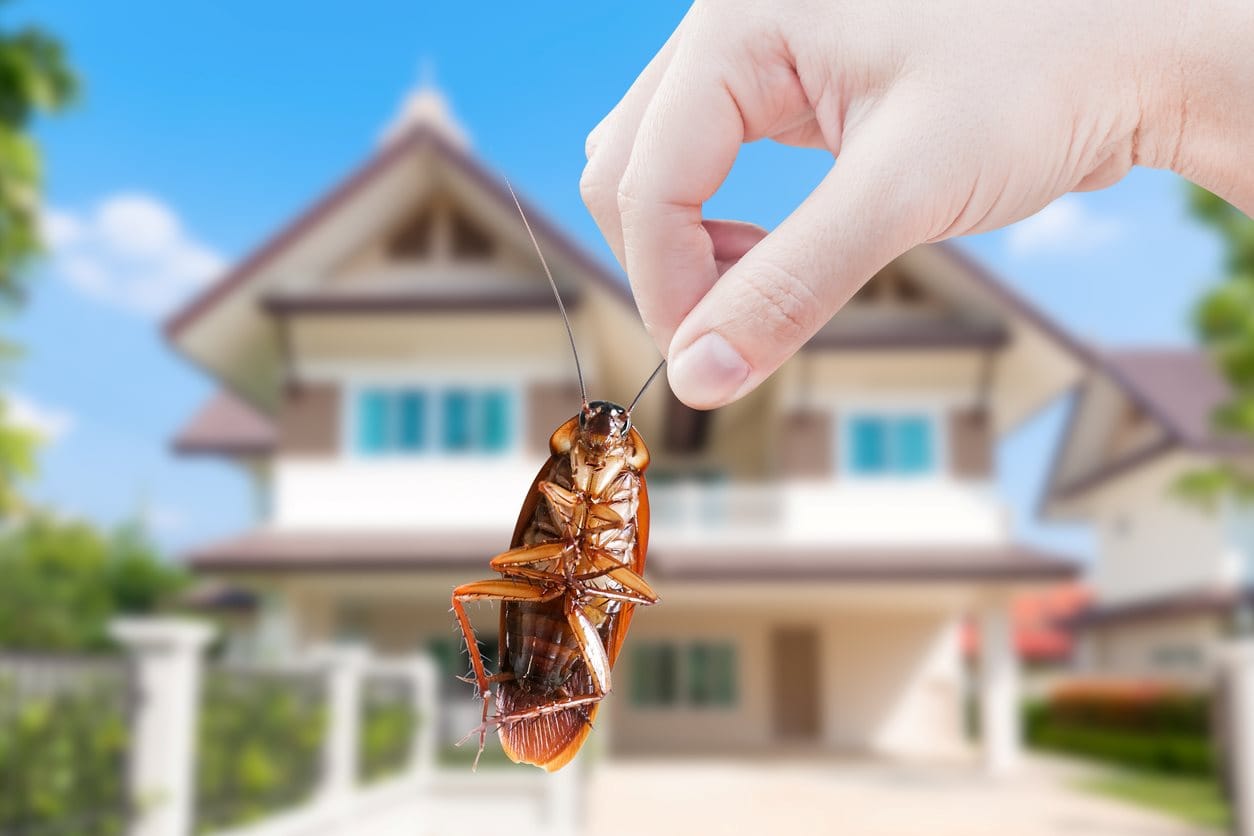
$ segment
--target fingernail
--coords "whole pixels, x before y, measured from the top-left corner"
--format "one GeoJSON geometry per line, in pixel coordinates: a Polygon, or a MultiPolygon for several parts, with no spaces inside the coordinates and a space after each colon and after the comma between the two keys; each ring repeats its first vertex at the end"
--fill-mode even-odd
{"type": "Polygon", "coordinates": [[[710,408],[721,405],[733,397],[750,374],[750,367],[740,354],[722,337],[710,331],[679,352],[669,365],[668,376],[673,390],[688,404],[699,407],[710,408]]]}

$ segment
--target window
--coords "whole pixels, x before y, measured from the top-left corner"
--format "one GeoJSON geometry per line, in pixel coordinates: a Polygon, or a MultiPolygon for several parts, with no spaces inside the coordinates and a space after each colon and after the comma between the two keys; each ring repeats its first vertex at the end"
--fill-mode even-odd
{"type": "Polygon", "coordinates": [[[636,646],[633,652],[633,662],[632,701],[637,706],[662,706],[673,705],[677,700],[678,693],[677,660],[676,647],[666,643],[655,643],[636,646]]]}
{"type": "Polygon", "coordinates": [[[861,476],[895,475],[913,476],[931,473],[937,469],[935,422],[930,415],[915,413],[888,414],[861,413],[849,417],[846,444],[848,471],[861,476]]]}
{"type": "Polygon", "coordinates": [[[636,646],[633,652],[631,693],[633,704],[644,707],[726,707],[735,705],[737,697],[736,687],[737,669],[735,646],[727,642],[694,642],[684,646],[668,642],[655,642],[636,646]]]}
{"type": "Polygon", "coordinates": [[[728,643],[714,643],[702,642],[691,645],[688,650],[687,682],[689,703],[699,706],[726,706],[735,704],[735,664],[734,647],[728,643]]]}
{"type": "Polygon", "coordinates": [[[508,450],[514,442],[515,400],[511,391],[501,387],[478,389],[459,387],[444,389],[395,389],[371,387],[361,391],[357,397],[355,443],[357,451],[366,455],[441,453],[449,454],[496,453],[508,450]]]}

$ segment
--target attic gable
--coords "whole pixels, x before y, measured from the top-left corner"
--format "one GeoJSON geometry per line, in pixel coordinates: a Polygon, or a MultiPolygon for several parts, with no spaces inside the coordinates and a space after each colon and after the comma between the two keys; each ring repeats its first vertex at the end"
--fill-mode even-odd
{"type": "MultiPolygon", "coordinates": [[[[269,315],[280,310],[328,309],[347,295],[360,311],[394,309],[400,294],[406,310],[417,310],[427,303],[447,309],[450,301],[480,306],[495,293],[508,305],[519,299],[530,305],[549,289],[505,183],[442,136],[421,125],[388,145],[326,196],[170,320],[166,332],[178,349],[246,400],[266,410],[275,402],[283,377],[283,344],[269,315]],[[429,244],[438,251],[437,238],[422,244],[423,206],[431,208],[433,230],[444,224],[448,253],[474,257],[423,262],[423,248],[429,244]],[[368,304],[376,295],[380,305],[368,304]]],[[[626,302],[622,313],[635,315],[625,283],[576,245],[527,202],[522,203],[562,291],[574,298],[587,289],[626,302]]]]}

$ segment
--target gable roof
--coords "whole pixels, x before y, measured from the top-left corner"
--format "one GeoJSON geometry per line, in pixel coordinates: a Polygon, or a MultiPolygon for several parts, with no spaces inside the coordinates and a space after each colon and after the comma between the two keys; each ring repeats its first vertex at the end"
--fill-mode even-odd
{"type": "MultiPolygon", "coordinates": [[[[364,163],[333,187],[330,191],[242,260],[224,276],[206,288],[166,322],[164,330],[168,338],[175,340],[218,302],[256,277],[265,266],[373,182],[382,178],[402,160],[421,148],[430,148],[513,211],[513,200],[503,179],[492,173],[479,161],[451,142],[437,129],[420,121],[364,163]]],[[[630,301],[630,294],[624,277],[595,258],[543,214],[538,207],[519,195],[519,200],[539,238],[574,260],[621,298],[630,301]]]]}
{"type": "Polygon", "coordinates": [[[1063,500],[1075,498],[1120,476],[1136,470],[1172,450],[1184,450],[1205,455],[1225,456],[1250,452],[1250,440],[1219,431],[1212,417],[1232,392],[1210,355],[1200,349],[1155,347],[1113,350],[1099,353],[1091,375],[1074,390],[1069,417],[1058,444],[1042,504],[1045,511],[1063,500]],[[1117,401],[1153,422],[1159,431],[1153,440],[1077,473],[1065,474],[1068,462],[1074,457],[1078,437],[1085,422],[1097,420],[1102,409],[1110,410],[1110,398],[1103,395],[1102,387],[1117,394],[1117,401]]]}

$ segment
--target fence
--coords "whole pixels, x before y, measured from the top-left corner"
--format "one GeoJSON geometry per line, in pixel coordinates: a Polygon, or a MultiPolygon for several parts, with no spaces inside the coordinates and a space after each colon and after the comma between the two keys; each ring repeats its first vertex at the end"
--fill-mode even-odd
{"type": "Polygon", "coordinates": [[[128,731],[133,702],[129,667],[121,660],[0,654],[0,836],[46,836],[87,833],[109,836],[124,833],[131,812],[125,779],[130,736],[128,731]]]}
{"type": "Polygon", "coordinates": [[[125,832],[131,836],[184,836],[193,832],[229,836],[282,836],[286,834],[338,832],[389,793],[417,796],[426,789],[434,773],[434,749],[429,719],[435,717],[435,669],[425,656],[387,663],[371,659],[362,648],[329,646],[299,663],[267,667],[205,666],[201,656],[212,635],[207,627],[177,620],[138,620],[116,623],[112,633],[132,657],[140,699],[134,719],[129,774],[134,816],[125,832]]]}

